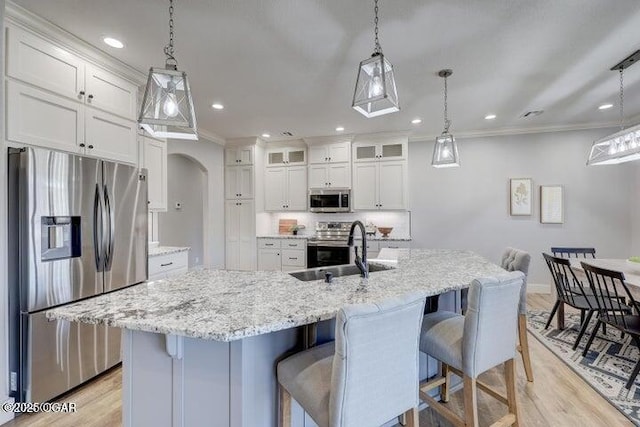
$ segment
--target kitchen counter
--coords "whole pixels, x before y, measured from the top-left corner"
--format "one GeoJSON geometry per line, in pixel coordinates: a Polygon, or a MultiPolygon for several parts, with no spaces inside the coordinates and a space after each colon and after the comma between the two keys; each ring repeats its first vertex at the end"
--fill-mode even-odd
{"type": "Polygon", "coordinates": [[[158,256],[166,255],[186,251],[188,251],[192,248],[188,247],[180,247],[162,246],[158,246],[153,248],[149,248],[148,253],[148,257],[150,258],[158,256]]]}
{"type": "Polygon", "coordinates": [[[331,285],[322,281],[302,282],[283,272],[240,272],[206,269],[190,272],[165,280],[150,282],[48,311],[47,318],[113,326],[127,329],[223,341],[231,341],[295,327],[333,318],[341,307],[347,304],[378,302],[413,291],[422,291],[426,297],[466,287],[475,277],[499,274],[504,270],[473,252],[452,250],[399,250],[397,269],[371,273],[367,282],[358,276],[337,277],[331,285]]]}
{"type": "MultiPolygon", "coordinates": [[[[315,235],[282,235],[275,234],[271,235],[261,235],[257,236],[258,239],[262,238],[277,239],[311,239],[315,237],[315,235]]],[[[384,238],[380,235],[375,236],[367,236],[367,240],[376,241],[412,241],[411,237],[407,236],[389,236],[388,238],[384,238]]],[[[355,239],[360,240],[359,234],[356,234],[355,239]]]]}
{"type": "MultiPolygon", "coordinates": [[[[317,337],[318,343],[333,339],[333,319],[340,308],[347,304],[379,302],[415,290],[426,295],[440,295],[439,306],[454,311],[459,305],[459,294],[451,291],[466,287],[476,277],[500,274],[505,270],[470,251],[393,249],[396,269],[371,273],[368,281],[357,276],[337,277],[331,285],[321,281],[301,282],[284,272],[239,272],[205,269],[189,272],[169,279],[150,282],[47,311],[47,317],[85,323],[110,325],[122,328],[123,427],[144,426],[169,427],[199,425],[262,427],[276,427],[278,406],[276,368],[278,361],[302,348],[301,336],[317,337]]],[[[421,381],[433,375],[438,371],[438,363],[422,354],[420,358],[421,381]]],[[[307,425],[304,412],[294,404],[291,426],[296,427],[307,425]]]]}

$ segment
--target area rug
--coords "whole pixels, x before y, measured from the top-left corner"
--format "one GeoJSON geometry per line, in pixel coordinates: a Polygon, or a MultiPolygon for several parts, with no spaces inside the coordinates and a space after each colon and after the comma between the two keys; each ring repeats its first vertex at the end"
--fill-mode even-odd
{"type": "MultiPolygon", "coordinates": [[[[580,318],[579,314],[565,314],[565,322],[566,328],[562,331],[555,329],[555,318],[549,329],[543,330],[549,315],[549,311],[529,311],[528,322],[528,329],[537,339],[570,367],[599,393],[635,424],[640,426],[640,375],[629,391],[625,387],[628,378],[640,355],[636,346],[631,343],[630,338],[621,339],[619,330],[609,327],[605,336],[600,327],[596,337],[586,357],[581,357],[588,338],[586,333],[576,351],[572,350],[572,346],[579,332],[580,318]]],[[[591,331],[595,320],[593,320],[587,331],[591,331]]]]}

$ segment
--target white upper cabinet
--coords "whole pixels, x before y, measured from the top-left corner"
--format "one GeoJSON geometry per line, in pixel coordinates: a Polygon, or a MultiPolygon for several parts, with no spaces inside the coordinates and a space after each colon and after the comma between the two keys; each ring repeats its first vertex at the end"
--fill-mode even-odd
{"type": "Polygon", "coordinates": [[[136,103],[138,87],[126,80],[93,65],[87,64],[85,74],[85,94],[83,97],[87,104],[131,120],[136,120],[136,111],[137,107],[136,103]]]}
{"type": "Polygon", "coordinates": [[[306,165],[306,150],[302,148],[280,148],[276,149],[270,149],[266,151],[266,166],[269,167],[291,166],[298,165],[306,165]]]}
{"type": "Polygon", "coordinates": [[[14,142],[46,147],[59,150],[81,153],[83,149],[79,146],[85,141],[85,109],[82,105],[67,98],[49,93],[36,88],[12,81],[7,81],[7,92],[7,139],[14,142]]]}
{"type": "Polygon", "coordinates": [[[147,169],[148,199],[149,210],[159,212],[166,212],[168,207],[167,198],[167,189],[168,181],[167,176],[168,172],[167,167],[167,142],[157,139],[145,135],[142,136],[143,162],[143,167],[147,169]]]}
{"type": "Polygon", "coordinates": [[[254,150],[254,146],[244,146],[242,147],[234,147],[225,149],[226,165],[232,166],[233,165],[253,165],[254,150]]]}
{"type": "Polygon", "coordinates": [[[8,139],[17,142],[100,157],[105,159],[138,164],[137,126],[135,120],[137,104],[137,85],[91,63],[59,45],[13,25],[7,25],[7,105],[6,126],[8,139]]]}
{"type": "Polygon", "coordinates": [[[86,108],[85,121],[85,142],[83,143],[87,154],[98,157],[108,159],[129,163],[137,163],[137,123],[129,120],[125,120],[117,116],[92,108],[86,108]]]}
{"type": "Polygon", "coordinates": [[[253,166],[240,166],[234,167],[228,166],[225,170],[225,199],[252,199],[254,196],[254,191],[253,166]]]}
{"type": "Polygon", "coordinates": [[[399,141],[376,142],[358,142],[353,144],[353,156],[354,162],[371,161],[398,160],[406,159],[407,153],[407,145],[406,141],[399,141]]]}
{"type": "Polygon", "coordinates": [[[305,211],[307,207],[307,170],[305,166],[296,166],[292,167],[268,168],[265,171],[265,211],[305,211]]]}
{"type": "Polygon", "coordinates": [[[336,163],[334,164],[313,164],[309,166],[309,189],[327,188],[351,188],[351,168],[350,163],[336,163]]]}
{"type": "Polygon", "coordinates": [[[377,162],[359,163],[354,165],[353,184],[353,195],[354,201],[353,205],[355,210],[403,210],[407,208],[407,190],[406,186],[407,178],[407,161],[398,161],[390,162],[377,162]]]}
{"type": "Polygon", "coordinates": [[[315,164],[348,162],[350,162],[350,142],[341,142],[339,143],[317,145],[312,145],[309,149],[309,164],[315,164]]]}
{"type": "Polygon", "coordinates": [[[12,26],[7,26],[7,75],[71,99],[79,100],[83,99],[81,93],[84,89],[85,63],[82,59],[72,53],[26,31],[12,26]]]}

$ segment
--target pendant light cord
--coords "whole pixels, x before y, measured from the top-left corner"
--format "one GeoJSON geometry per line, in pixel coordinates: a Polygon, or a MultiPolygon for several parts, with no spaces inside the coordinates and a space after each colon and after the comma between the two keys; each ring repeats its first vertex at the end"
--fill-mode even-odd
{"type": "Polygon", "coordinates": [[[374,15],[375,13],[374,23],[375,31],[374,29],[375,37],[375,45],[373,57],[377,55],[382,54],[382,49],[379,41],[379,37],[378,33],[379,33],[378,25],[379,19],[378,15],[379,9],[378,4],[378,0],[374,0],[374,15]]]}
{"type": "Polygon", "coordinates": [[[177,65],[177,61],[174,56],[174,20],[173,15],[174,11],[173,0],[169,0],[169,43],[165,46],[164,51],[166,58],[166,62],[167,64],[171,62],[173,65],[177,65]]]}
{"type": "Polygon", "coordinates": [[[620,89],[619,93],[620,103],[620,127],[622,131],[624,128],[624,77],[623,72],[624,74],[624,69],[621,67],[619,71],[620,79],[620,89]]]}
{"type": "Polygon", "coordinates": [[[451,124],[451,122],[448,118],[448,93],[447,78],[445,75],[444,80],[444,129],[443,133],[449,133],[449,129],[451,124]]]}

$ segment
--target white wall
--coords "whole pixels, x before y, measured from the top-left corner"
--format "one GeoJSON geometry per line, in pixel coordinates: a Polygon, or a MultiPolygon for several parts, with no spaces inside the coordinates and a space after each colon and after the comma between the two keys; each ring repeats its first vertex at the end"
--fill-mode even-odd
{"type": "Polygon", "coordinates": [[[204,218],[204,201],[206,194],[207,176],[201,169],[201,165],[183,155],[171,154],[168,158],[168,211],[159,213],[158,217],[159,241],[162,246],[187,246],[191,248],[189,252],[189,268],[203,264],[204,218]],[[178,202],[181,208],[175,207],[178,202]]]}
{"type": "MultiPolygon", "coordinates": [[[[0,125],[0,164],[0,291],[0,343],[1,348],[0,353],[0,370],[5,374],[0,375],[0,401],[4,402],[8,399],[9,387],[7,375],[8,371],[8,320],[7,316],[8,298],[7,268],[8,264],[7,239],[7,145],[4,139],[5,130],[4,115],[4,84],[0,89],[0,125]]],[[[4,63],[5,54],[4,31],[0,36],[0,74],[4,82],[4,72],[5,68],[4,63]]],[[[0,424],[1,424],[13,418],[13,414],[2,411],[0,411],[0,424]]],[[[0,0],[0,22],[4,22],[5,10],[5,0],[0,0]]]]}
{"type": "Polygon", "coordinates": [[[471,249],[497,262],[506,245],[528,250],[532,256],[529,284],[552,283],[541,253],[553,246],[594,246],[598,257],[629,257],[632,244],[632,234],[637,235],[640,227],[631,228],[631,213],[637,214],[640,170],[635,164],[586,167],[586,160],[592,141],[615,130],[600,129],[594,130],[477,138],[459,140],[461,168],[437,169],[430,166],[434,141],[417,141],[409,143],[409,172],[413,246],[471,249]],[[565,189],[565,223],[560,225],[539,224],[539,186],[545,184],[562,184],[565,189]],[[529,177],[533,179],[534,191],[533,215],[529,217],[509,217],[509,178],[529,177]]]}
{"type": "MultiPolygon", "coordinates": [[[[201,164],[207,175],[206,196],[203,200],[206,212],[203,230],[204,234],[203,253],[203,265],[218,268],[224,268],[225,262],[225,253],[224,246],[225,242],[224,229],[224,151],[222,146],[201,138],[199,142],[179,140],[171,140],[168,144],[168,154],[182,154],[201,164]]],[[[159,235],[162,236],[162,230],[159,235]]]]}

